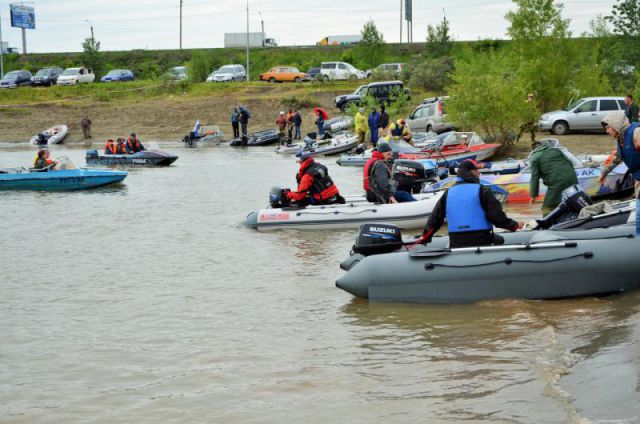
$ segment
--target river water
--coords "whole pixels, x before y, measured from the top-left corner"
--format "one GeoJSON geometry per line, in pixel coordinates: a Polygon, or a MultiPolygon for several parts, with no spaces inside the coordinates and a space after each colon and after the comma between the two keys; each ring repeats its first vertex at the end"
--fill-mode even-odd
{"type": "MultiPolygon", "coordinates": [[[[352,246],[356,231],[258,233],[241,226],[246,213],[265,205],[271,185],[293,185],[297,165],[291,157],[280,158],[269,148],[242,150],[225,146],[189,150],[176,143],[162,143],[162,149],[181,155],[171,168],[131,169],[123,185],[78,193],[0,192],[0,423],[327,423],[506,422],[515,423],[640,422],[640,293],[598,299],[538,302],[514,300],[450,306],[374,303],[355,299],[333,285],[342,271],[337,267],[352,246]]],[[[331,158],[323,160],[343,193],[354,193],[360,190],[360,169],[338,167],[331,158]]],[[[34,157],[34,148],[5,144],[0,146],[0,167],[27,165],[34,157]]],[[[53,156],[66,155],[84,165],[83,149],[53,146],[53,156]]]]}

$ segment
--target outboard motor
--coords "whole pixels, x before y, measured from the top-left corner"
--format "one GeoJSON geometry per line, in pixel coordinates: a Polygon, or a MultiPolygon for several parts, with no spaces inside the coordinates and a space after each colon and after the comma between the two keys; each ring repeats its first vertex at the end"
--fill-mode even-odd
{"type": "Polygon", "coordinates": [[[411,193],[420,193],[424,182],[435,181],[437,172],[435,165],[430,162],[422,162],[403,159],[399,159],[394,162],[392,170],[392,178],[397,184],[397,190],[404,191],[411,193]],[[430,163],[434,166],[429,167],[430,163]]]}
{"type": "Polygon", "coordinates": [[[43,133],[38,133],[36,138],[36,142],[38,145],[47,144],[47,139],[43,133]]]}
{"type": "Polygon", "coordinates": [[[289,205],[289,201],[286,195],[286,193],[291,190],[275,186],[270,191],[269,198],[270,206],[273,208],[281,208],[285,207],[289,205]]]}
{"type": "Polygon", "coordinates": [[[562,201],[556,208],[540,220],[535,220],[538,224],[538,228],[545,229],[549,228],[557,223],[577,218],[581,210],[585,207],[593,204],[592,200],[580,185],[573,185],[563,191],[561,197],[562,201]]]}
{"type": "Polygon", "coordinates": [[[398,227],[388,224],[366,223],[361,226],[355,244],[352,248],[353,252],[367,256],[377,254],[389,253],[400,249],[403,245],[401,231],[398,227]]]}
{"type": "Polygon", "coordinates": [[[95,150],[87,150],[86,153],[86,159],[97,159],[99,155],[98,156],[98,151],[94,149],[95,150]]]}

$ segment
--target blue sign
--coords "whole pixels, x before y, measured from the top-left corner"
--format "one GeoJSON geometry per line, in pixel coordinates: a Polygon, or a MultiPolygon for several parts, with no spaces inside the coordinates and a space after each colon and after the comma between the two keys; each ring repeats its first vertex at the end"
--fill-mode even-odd
{"type": "Polygon", "coordinates": [[[35,12],[33,7],[26,6],[19,4],[10,4],[11,26],[16,27],[30,29],[35,29],[35,12]]]}

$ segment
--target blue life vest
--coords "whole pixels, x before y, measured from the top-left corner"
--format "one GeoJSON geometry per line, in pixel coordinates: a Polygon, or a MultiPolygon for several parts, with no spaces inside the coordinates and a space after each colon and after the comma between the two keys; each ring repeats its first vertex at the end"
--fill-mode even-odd
{"type": "Polygon", "coordinates": [[[618,154],[623,160],[625,164],[633,175],[636,181],[640,181],[640,151],[636,150],[633,143],[633,134],[636,128],[640,127],[640,123],[632,123],[625,133],[622,146],[618,143],[618,154]]]}
{"type": "Polygon", "coordinates": [[[448,224],[448,229],[449,233],[455,233],[475,231],[492,230],[493,226],[488,220],[485,212],[481,205],[480,194],[480,184],[466,183],[462,184],[457,184],[449,188],[447,195],[446,213],[446,217],[448,224]]]}

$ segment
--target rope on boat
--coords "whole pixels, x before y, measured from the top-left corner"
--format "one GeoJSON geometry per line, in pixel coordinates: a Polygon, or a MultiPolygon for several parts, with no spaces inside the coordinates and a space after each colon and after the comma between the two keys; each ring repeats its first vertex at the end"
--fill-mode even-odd
{"type": "Polygon", "coordinates": [[[424,265],[425,270],[429,271],[435,269],[436,267],[449,268],[468,268],[488,266],[502,264],[511,265],[515,263],[532,263],[536,264],[543,263],[550,263],[568,260],[578,258],[592,259],[594,256],[593,252],[585,252],[583,253],[560,258],[537,260],[524,260],[514,259],[507,257],[502,260],[478,264],[460,265],[453,265],[434,263],[429,263],[424,265]]]}

